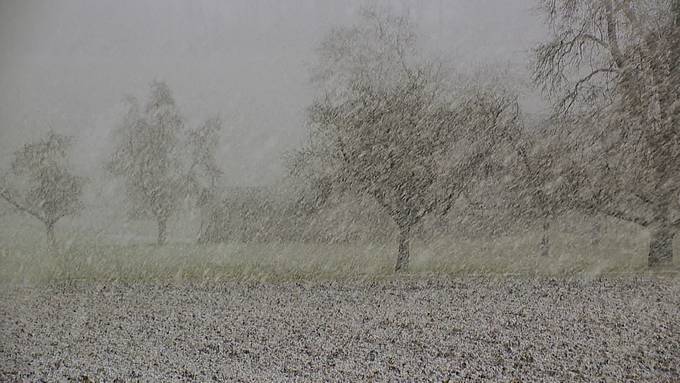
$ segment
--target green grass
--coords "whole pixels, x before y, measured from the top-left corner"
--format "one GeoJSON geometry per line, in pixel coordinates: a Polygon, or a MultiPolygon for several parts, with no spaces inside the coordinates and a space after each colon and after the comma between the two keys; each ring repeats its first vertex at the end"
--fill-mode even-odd
{"type": "Polygon", "coordinates": [[[229,279],[245,279],[268,280],[316,278],[329,278],[362,274],[381,275],[390,274],[391,260],[384,248],[372,246],[349,246],[289,243],[247,244],[241,242],[216,245],[171,244],[160,247],[152,245],[74,245],[52,256],[45,251],[23,252],[3,250],[0,254],[0,280],[12,283],[31,283],[62,279],[145,281],[177,281],[188,280],[215,281],[229,279]]]}
{"type": "MultiPolygon", "coordinates": [[[[229,243],[205,246],[188,243],[171,243],[161,247],[143,243],[120,244],[107,242],[103,237],[83,230],[76,231],[60,230],[60,250],[55,254],[46,253],[41,227],[31,222],[16,221],[11,225],[0,225],[0,284],[32,284],[63,280],[176,282],[245,279],[264,281],[310,279],[372,278],[391,278],[396,257],[395,241],[386,244],[364,243],[335,244],[313,243],[229,243]]],[[[551,234],[551,257],[543,257],[538,254],[539,235],[535,233],[491,238],[458,238],[449,236],[427,241],[417,240],[413,242],[409,275],[476,275],[481,274],[560,275],[581,274],[592,276],[604,273],[647,273],[646,250],[648,242],[646,233],[609,229],[596,245],[578,235],[556,231],[551,234]]],[[[680,271],[677,259],[669,270],[673,273],[680,271]]]]}

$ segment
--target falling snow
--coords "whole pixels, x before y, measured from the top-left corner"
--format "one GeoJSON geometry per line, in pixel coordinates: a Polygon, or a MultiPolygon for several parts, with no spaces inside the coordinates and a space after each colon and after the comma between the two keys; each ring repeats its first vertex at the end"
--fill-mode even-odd
{"type": "Polygon", "coordinates": [[[679,275],[676,239],[680,223],[680,0],[544,0],[467,2],[301,1],[295,6],[271,0],[220,2],[170,1],[164,9],[153,3],[29,2],[11,0],[0,3],[0,315],[0,380],[159,381],[405,380],[468,381],[680,381],[679,275]]]}

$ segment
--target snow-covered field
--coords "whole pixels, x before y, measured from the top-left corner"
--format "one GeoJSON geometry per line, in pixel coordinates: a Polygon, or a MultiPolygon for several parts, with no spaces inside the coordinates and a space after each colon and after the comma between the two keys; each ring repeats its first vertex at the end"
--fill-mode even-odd
{"type": "Polygon", "coordinates": [[[680,382],[680,279],[676,276],[628,276],[589,279],[558,279],[546,277],[514,277],[409,278],[324,282],[227,282],[207,285],[191,284],[98,284],[93,282],[35,287],[5,286],[0,294],[0,381],[390,381],[612,381],[680,382]]]}

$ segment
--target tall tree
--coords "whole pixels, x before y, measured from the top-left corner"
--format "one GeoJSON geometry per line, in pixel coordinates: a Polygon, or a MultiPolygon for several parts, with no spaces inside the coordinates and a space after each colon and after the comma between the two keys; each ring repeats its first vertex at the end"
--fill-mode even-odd
{"type": "Polygon", "coordinates": [[[160,246],[167,240],[167,224],[169,219],[178,208],[180,200],[186,193],[186,162],[182,152],[181,140],[184,128],[184,121],[179,112],[169,87],[163,82],[152,82],[150,95],[143,110],[134,98],[128,98],[129,109],[120,128],[117,132],[117,140],[114,153],[106,167],[113,175],[124,178],[130,213],[133,218],[155,218],[158,227],[157,242],[160,246]]]}
{"type": "Polygon", "coordinates": [[[585,186],[576,204],[588,211],[601,213],[636,223],[650,230],[651,236],[648,260],[650,265],[663,264],[672,261],[672,242],[680,223],[677,217],[680,187],[680,60],[680,0],[543,0],[542,4],[553,32],[550,40],[536,48],[535,78],[554,98],[555,111],[558,115],[577,117],[577,122],[568,127],[578,133],[582,148],[582,160],[564,176],[585,186]]]}
{"type": "Polygon", "coordinates": [[[303,157],[316,162],[323,175],[321,179],[331,183],[335,190],[372,196],[394,222],[398,230],[398,254],[395,270],[407,268],[412,230],[428,213],[446,213],[463,191],[485,174],[493,162],[499,160],[497,151],[519,115],[514,99],[486,90],[475,90],[456,93],[448,92],[441,65],[423,58],[417,51],[414,31],[407,18],[364,9],[360,22],[353,27],[337,29],[327,36],[319,50],[319,65],[315,79],[322,93],[309,109],[310,139],[303,157]]]}
{"type": "Polygon", "coordinates": [[[72,137],[61,135],[50,131],[45,137],[35,142],[27,144],[15,153],[11,168],[11,174],[6,175],[0,185],[0,197],[18,210],[27,214],[37,219],[45,225],[47,242],[50,249],[54,249],[56,245],[55,230],[55,225],[61,218],[75,214],[82,208],[81,197],[85,178],[74,175],[69,168],[69,154],[73,141],[72,137]]]}

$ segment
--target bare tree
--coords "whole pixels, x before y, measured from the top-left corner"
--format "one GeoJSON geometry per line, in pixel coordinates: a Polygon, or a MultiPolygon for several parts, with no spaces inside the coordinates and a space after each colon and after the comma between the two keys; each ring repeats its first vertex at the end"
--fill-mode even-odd
{"type": "Polygon", "coordinates": [[[50,249],[54,249],[56,245],[55,232],[55,225],[63,217],[76,214],[81,208],[81,196],[85,179],[71,173],[69,166],[69,154],[73,141],[72,137],[61,135],[50,131],[44,138],[32,143],[27,144],[15,153],[11,168],[11,174],[6,175],[0,186],[0,197],[18,210],[37,219],[45,225],[47,242],[50,249]]]}
{"type": "Polygon", "coordinates": [[[544,0],[542,4],[553,32],[551,39],[536,49],[535,79],[555,98],[555,110],[560,115],[578,117],[568,128],[580,134],[582,158],[565,177],[584,186],[576,202],[585,211],[601,213],[639,224],[652,232],[648,259],[651,266],[672,261],[672,242],[680,222],[675,216],[679,206],[680,178],[680,65],[680,0],[544,0]]]}
{"type": "Polygon", "coordinates": [[[219,141],[219,135],[223,128],[221,119],[218,116],[205,121],[202,125],[188,133],[188,140],[187,144],[189,151],[189,156],[191,163],[189,170],[189,175],[193,184],[199,188],[214,191],[217,186],[217,182],[223,173],[219,167],[216,158],[219,141]]]}
{"type": "Polygon", "coordinates": [[[187,145],[189,153],[190,166],[188,172],[188,183],[192,193],[196,198],[196,204],[201,212],[201,219],[198,242],[203,243],[210,242],[210,230],[206,230],[213,212],[217,207],[218,181],[223,173],[219,167],[216,158],[219,141],[219,135],[222,129],[222,122],[220,118],[215,117],[205,121],[201,126],[189,132],[187,145]]]}
{"type": "Polygon", "coordinates": [[[372,196],[398,227],[398,256],[395,269],[399,271],[408,266],[411,231],[429,213],[446,213],[464,191],[480,177],[484,177],[493,162],[500,159],[494,156],[519,115],[515,100],[488,90],[474,89],[456,93],[447,91],[441,64],[420,57],[415,45],[415,35],[407,18],[364,9],[361,22],[353,27],[338,29],[326,37],[319,50],[320,64],[316,79],[322,93],[309,109],[310,141],[305,150],[307,159],[315,158],[325,178],[336,190],[372,196]]]}
{"type": "Polygon", "coordinates": [[[332,155],[332,147],[315,144],[313,139],[310,139],[308,146],[287,153],[284,157],[285,164],[288,170],[288,180],[294,190],[295,200],[295,213],[299,215],[310,215],[319,212],[327,203],[333,194],[334,190],[333,179],[333,175],[323,159],[328,155],[332,155]]]}
{"type": "Polygon", "coordinates": [[[559,215],[576,208],[574,202],[579,185],[571,178],[565,177],[573,168],[574,145],[568,134],[559,121],[543,120],[536,125],[517,131],[519,135],[512,140],[515,151],[511,168],[512,177],[509,183],[505,185],[506,199],[510,201],[511,215],[519,219],[530,220],[538,220],[542,228],[542,236],[540,244],[540,254],[547,257],[550,252],[550,228],[553,222],[559,215]]]}
{"type": "Polygon", "coordinates": [[[114,175],[124,179],[129,205],[129,211],[134,218],[154,218],[158,226],[157,244],[162,245],[167,240],[167,222],[179,205],[180,198],[186,195],[186,176],[185,159],[182,154],[181,137],[184,127],[184,121],[178,110],[169,87],[164,82],[152,82],[150,96],[143,111],[135,99],[128,97],[129,109],[121,127],[117,132],[117,140],[115,150],[111,159],[107,164],[108,170],[114,175]]]}

